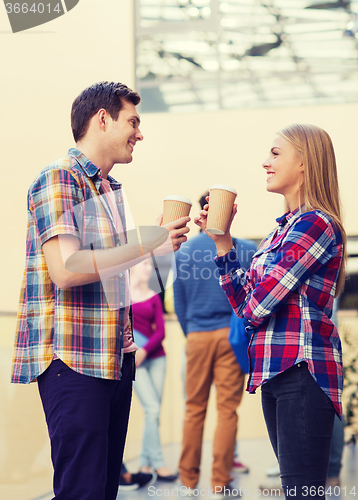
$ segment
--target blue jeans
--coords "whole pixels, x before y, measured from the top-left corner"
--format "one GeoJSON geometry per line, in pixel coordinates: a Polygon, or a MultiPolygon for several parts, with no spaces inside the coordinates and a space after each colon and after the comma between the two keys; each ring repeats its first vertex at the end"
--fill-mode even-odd
{"type": "Polygon", "coordinates": [[[261,388],[263,411],[271,443],[279,463],[283,488],[286,497],[293,500],[317,498],[323,499],[328,468],[335,413],[331,400],[318,385],[309,372],[307,362],[301,362],[266,382],[261,388]]]}
{"type": "Polygon", "coordinates": [[[166,360],[165,356],[151,359],[146,359],[136,371],[136,379],[133,386],[145,413],[145,421],[142,448],[140,458],[140,467],[151,466],[155,470],[165,465],[162,453],[159,431],[159,424],[163,387],[164,383],[166,360]]]}

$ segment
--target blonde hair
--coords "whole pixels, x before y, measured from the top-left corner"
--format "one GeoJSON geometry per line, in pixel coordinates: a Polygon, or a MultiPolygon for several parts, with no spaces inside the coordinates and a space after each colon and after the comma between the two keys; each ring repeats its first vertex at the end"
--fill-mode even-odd
{"type": "Polygon", "coordinates": [[[304,167],[304,179],[300,194],[300,206],[304,205],[306,211],[318,209],[328,215],[340,229],[343,243],[343,257],[337,281],[336,294],[336,298],[344,287],[346,262],[347,257],[346,242],[346,234],[343,226],[335,155],[333,145],[330,137],[326,131],[316,126],[307,124],[292,124],[280,130],[278,134],[289,142],[296,148],[302,159],[304,167]]]}

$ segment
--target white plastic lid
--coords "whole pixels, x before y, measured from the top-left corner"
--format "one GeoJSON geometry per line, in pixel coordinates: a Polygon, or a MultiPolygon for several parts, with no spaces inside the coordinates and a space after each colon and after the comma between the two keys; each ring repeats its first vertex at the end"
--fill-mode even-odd
{"type": "Polygon", "coordinates": [[[237,195],[237,191],[232,187],[220,184],[216,184],[218,185],[213,185],[209,190],[209,191],[213,189],[219,189],[229,191],[237,195]]]}
{"type": "Polygon", "coordinates": [[[178,201],[186,203],[192,205],[192,203],[190,199],[188,198],[176,195],[169,195],[163,200],[166,201],[178,201]]]}
{"type": "Polygon", "coordinates": [[[207,228],[206,231],[212,233],[212,234],[223,235],[225,234],[225,232],[219,229],[213,228],[207,228]]]}

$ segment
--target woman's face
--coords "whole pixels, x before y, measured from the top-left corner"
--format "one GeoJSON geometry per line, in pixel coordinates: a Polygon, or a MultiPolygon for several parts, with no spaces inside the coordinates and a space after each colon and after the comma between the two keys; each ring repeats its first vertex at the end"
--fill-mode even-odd
{"type": "Polygon", "coordinates": [[[150,278],[152,271],[153,267],[151,261],[148,259],[141,262],[132,268],[131,275],[133,278],[133,274],[139,282],[148,282],[150,278]]]}
{"type": "Polygon", "coordinates": [[[284,195],[291,210],[298,208],[290,205],[297,203],[298,207],[298,196],[299,190],[303,182],[303,173],[304,169],[302,159],[294,146],[278,134],[274,140],[268,157],[262,165],[266,171],[267,175],[266,187],[267,191],[284,195]]]}

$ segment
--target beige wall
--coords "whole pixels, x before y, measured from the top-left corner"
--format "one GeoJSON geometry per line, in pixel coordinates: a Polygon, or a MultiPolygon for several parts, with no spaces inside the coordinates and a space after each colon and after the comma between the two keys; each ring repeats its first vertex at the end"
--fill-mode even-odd
{"type": "MultiPolygon", "coordinates": [[[[2,237],[0,243],[0,271],[3,284],[0,291],[0,311],[16,311],[24,258],[24,244],[26,224],[26,195],[28,187],[40,169],[66,152],[73,145],[69,121],[70,106],[74,97],[87,85],[100,80],[119,80],[134,86],[132,2],[128,0],[113,1],[82,0],[72,11],[56,20],[27,32],[12,34],[4,9],[0,9],[0,42],[4,50],[0,54],[0,105],[1,113],[0,132],[3,185],[0,199],[2,237]]],[[[132,164],[114,166],[113,175],[124,182],[135,220],[138,225],[153,223],[161,209],[163,197],[168,194],[182,194],[196,201],[207,187],[215,183],[228,183],[238,188],[239,213],[234,222],[234,232],[236,236],[261,238],[273,227],[275,218],[280,215],[283,205],[281,196],[265,193],[265,176],[261,167],[276,131],[286,124],[298,121],[314,123],[328,130],[335,144],[348,234],[358,234],[358,206],[356,195],[358,180],[358,169],[356,152],[358,104],[334,105],[328,106],[225,111],[190,114],[146,114],[142,116],[143,143],[137,145],[132,164]]],[[[199,211],[196,203],[193,208],[193,216],[199,211]]]]}
{"type": "MultiPolygon", "coordinates": [[[[23,33],[11,34],[3,11],[0,19],[1,41],[7,48],[1,51],[0,98],[2,120],[0,125],[1,153],[4,180],[1,198],[2,232],[0,251],[1,275],[6,286],[1,287],[0,311],[15,311],[24,258],[24,241],[26,218],[26,193],[29,185],[38,171],[49,162],[65,154],[72,141],[69,123],[69,111],[72,100],[82,88],[95,81],[106,79],[121,80],[133,86],[132,3],[128,0],[119,2],[87,0],[81,2],[68,14],[50,23],[23,33]]],[[[275,217],[281,212],[282,197],[266,194],[263,171],[260,167],[276,130],[288,123],[296,121],[312,122],[329,130],[335,143],[340,171],[341,188],[345,206],[347,230],[351,234],[357,233],[358,206],[355,195],[358,178],[357,160],[355,152],[357,104],[310,107],[228,111],[178,115],[156,114],[144,115],[142,129],[146,140],[137,146],[133,164],[114,167],[114,175],[124,182],[135,219],[138,224],[150,224],[161,210],[161,200],[166,194],[175,193],[189,196],[195,201],[207,187],[214,183],[225,182],[238,188],[239,214],[235,221],[234,231],[237,236],[261,237],[273,226],[275,217]]]]}
{"type": "Polygon", "coordinates": [[[50,162],[64,155],[73,144],[69,120],[71,102],[81,90],[93,82],[104,80],[118,80],[134,86],[134,49],[132,27],[133,9],[131,0],[116,1],[112,0],[82,0],[72,11],[52,22],[22,33],[12,34],[4,7],[0,6],[0,108],[1,112],[0,131],[0,146],[3,184],[0,199],[1,216],[0,263],[0,273],[3,285],[0,294],[0,311],[15,311],[24,261],[24,242],[26,226],[26,197],[27,189],[37,173],[50,162]]]}

